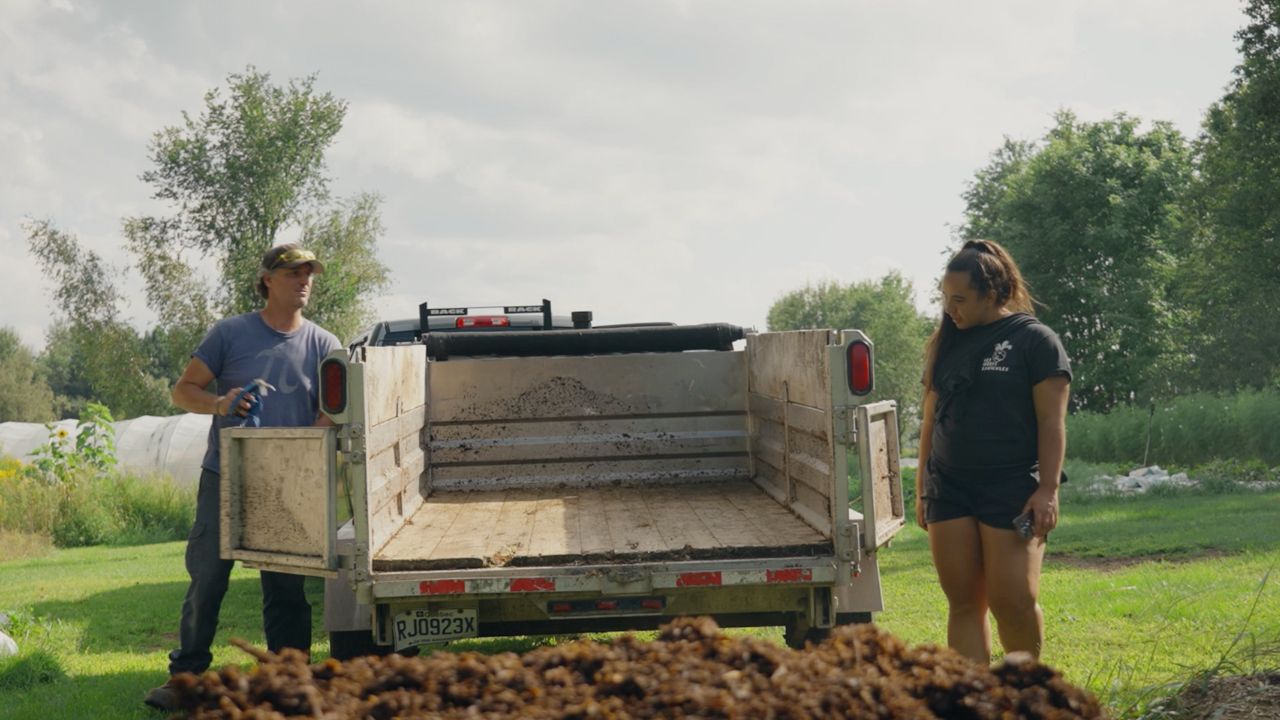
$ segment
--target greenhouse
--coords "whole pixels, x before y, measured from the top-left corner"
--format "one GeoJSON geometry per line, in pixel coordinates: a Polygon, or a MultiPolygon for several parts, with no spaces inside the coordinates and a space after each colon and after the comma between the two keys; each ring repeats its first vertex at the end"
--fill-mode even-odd
{"type": "MultiPolygon", "coordinates": [[[[195,485],[199,479],[201,463],[206,450],[211,417],[207,415],[184,414],[166,417],[144,416],[114,423],[117,461],[121,471],[142,476],[167,474],[180,486],[195,485]]],[[[0,422],[0,451],[29,463],[38,447],[48,442],[51,434],[62,428],[68,432],[66,443],[73,445],[78,421],[71,419],[52,423],[53,431],[43,423],[0,422]]]]}

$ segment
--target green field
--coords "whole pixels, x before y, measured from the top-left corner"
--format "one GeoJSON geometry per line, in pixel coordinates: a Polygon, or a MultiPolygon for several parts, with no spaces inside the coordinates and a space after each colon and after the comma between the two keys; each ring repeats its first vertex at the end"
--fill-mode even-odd
{"type": "MultiPolygon", "coordinates": [[[[1118,498],[1067,503],[1062,526],[1053,535],[1042,590],[1049,635],[1044,660],[1112,704],[1118,715],[1129,714],[1160,686],[1188,679],[1199,670],[1263,663],[1280,638],[1280,588],[1264,579],[1280,560],[1280,493],[1118,498]]],[[[174,646],[178,612],[185,587],[181,542],[145,546],[59,550],[46,557],[0,563],[0,609],[16,614],[12,628],[24,650],[19,658],[0,662],[0,718],[160,718],[140,704],[145,690],[165,680],[166,652],[174,646]]],[[[944,602],[934,577],[924,532],[908,527],[882,555],[885,611],[877,622],[913,643],[945,641],[944,602]]],[[[263,645],[256,572],[238,568],[234,573],[215,650],[215,664],[246,664],[244,655],[225,643],[233,635],[263,645]]],[[[449,649],[524,650],[551,638],[458,642],[449,649]]],[[[321,584],[309,584],[317,630],[315,658],[324,658],[328,646],[320,633],[321,584]]],[[[779,628],[757,631],[781,641],[779,628]]]]}

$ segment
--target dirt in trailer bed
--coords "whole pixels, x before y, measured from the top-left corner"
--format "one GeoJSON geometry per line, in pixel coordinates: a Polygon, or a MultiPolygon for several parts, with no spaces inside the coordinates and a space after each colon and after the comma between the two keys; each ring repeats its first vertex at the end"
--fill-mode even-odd
{"type": "Polygon", "coordinates": [[[248,673],[232,665],[217,673],[175,676],[173,683],[180,688],[185,717],[194,720],[308,717],[332,719],[455,718],[832,718],[1005,720],[1070,720],[1108,717],[1096,698],[1026,656],[1014,657],[991,669],[975,664],[948,649],[930,645],[909,648],[894,635],[870,625],[839,627],[823,643],[798,652],[752,636],[728,637],[708,618],[681,618],[663,627],[656,642],[642,642],[627,634],[605,644],[581,641],[536,649],[522,655],[438,652],[428,657],[361,658],[343,663],[332,660],[308,666],[302,654],[288,649],[279,656],[236,643],[256,656],[260,663],[248,673]]]}

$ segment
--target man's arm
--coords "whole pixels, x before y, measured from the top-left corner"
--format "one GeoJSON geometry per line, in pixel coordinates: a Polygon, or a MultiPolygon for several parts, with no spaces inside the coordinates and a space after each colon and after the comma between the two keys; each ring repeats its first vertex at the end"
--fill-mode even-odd
{"type": "MultiPolygon", "coordinates": [[[[171,396],[174,405],[183,410],[193,413],[226,416],[229,411],[229,405],[239,393],[242,388],[233,388],[225,395],[219,396],[204,390],[215,378],[213,373],[200,359],[193,357],[174,387],[171,396]]],[[[242,399],[236,414],[244,415],[250,407],[248,401],[242,399]]]]}

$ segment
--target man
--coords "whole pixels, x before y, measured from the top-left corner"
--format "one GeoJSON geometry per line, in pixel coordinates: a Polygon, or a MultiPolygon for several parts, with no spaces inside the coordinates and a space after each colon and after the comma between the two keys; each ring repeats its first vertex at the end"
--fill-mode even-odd
{"type": "MultiPolygon", "coordinates": [[[[217,627],[219,610],[234,562],[219,558],[220,428],[241,424],[251,405],[247,397],[231,408],[242,389],[258,378],[274,387],[260,409],[260,425],[288,427],[334,424],[319,412],[318,364],[331,351],[343,347],[335,336],[303,318],[302,311],[308,304],[314,276],[325,270],[313,254],[295,243],[272,248],[264,255],[256,287],[266,302],[265,309],[217,321],[194,353],[171,395],[176,406],[189,412],[214,415],[200,477],[195,521],[188,537],[185,561],[191,582],[182,607],[179,637],[180,647],[170,653],[169,674],[206,671],[212,661],[210,649],[217,627]],[[217,395],[205,390],[216,379],[217,395]]],[[[287,646],[309,652],[311,640],[311,611],[303,591],[304,576],[262,571],[264,633],[271,652],[287,646]]],[[[168,711],[176,711],[177,694],[168,682],[148,693],[145,704],[168,711]]]]}

